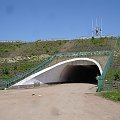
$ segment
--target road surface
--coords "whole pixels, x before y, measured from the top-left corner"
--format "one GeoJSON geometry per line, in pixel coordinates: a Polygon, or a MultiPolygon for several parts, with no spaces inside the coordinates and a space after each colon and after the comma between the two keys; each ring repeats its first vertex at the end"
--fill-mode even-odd
{"type": "Polygon", "coordinates": [[[0,91],[0,120],[120,120],[120,103],[116,103],[102,98],[96,95],[95,93],[96,89],[96,85],[78,83],[80,84],[67,84],[55,85],[47,87],[44,87],[33,89],[14,90],[10,90],[0,91]]]}

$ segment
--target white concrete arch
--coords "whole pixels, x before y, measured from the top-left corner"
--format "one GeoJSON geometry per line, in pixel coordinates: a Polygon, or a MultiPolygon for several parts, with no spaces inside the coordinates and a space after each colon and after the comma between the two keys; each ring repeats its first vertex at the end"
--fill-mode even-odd
{"type": "Polygon", "coordinates": [[[46,83],[59,82],[59,80],[60,74],[67,64],[68,65],[92,65],[90,64],[95,65],[97,65],[99,69],[101,75],[102,73],[102,68],[101,66],[96,60],[88,58],[76,58],[68,60],[67,60],[56,64],[52,66],[42,70],[32,75],[31,75],[28,77],[22,80],[14,85],[13,86],[21,85],[25,85],[34,84],[36,82],[38,82],[42,84],[42,83],[46,83]]]}
{"type": "Polygon", "coordinates": [[[48,68],[48,70],[52,68],[56,67],[63,64],[68,63],[75,61],[88,61],[92,62],[96,65],[97,65],[99,69],[101,74],[102,74],[102,70],[103,71],[101,66],[96,60],[88,58],[76,58],[68,60],[67,60],[54,65],[48,68]]]}

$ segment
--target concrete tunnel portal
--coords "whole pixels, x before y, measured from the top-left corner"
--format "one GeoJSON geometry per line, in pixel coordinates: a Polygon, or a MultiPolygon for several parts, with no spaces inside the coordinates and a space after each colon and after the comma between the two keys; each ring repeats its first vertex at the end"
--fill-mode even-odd
{"type": "Polygon", "coordinates": [[[97,84],[97,80],[96,77],[99,76],[100,76],[100,71],[97,65],[67,65],[61,73],[60,78],[60,82],[63,83],[86,83],[97,84]]]}
{"type": "Polygon", "coordinates": [[[74,58],[69,60],[63,61],[52,66],[42,70],[28,77],[13,85],[13,86],[28,85],[32,85],[36,83],[44,84],[48,84],[67,83],[84,83],[97,84],[97,80],[96,77],[101,75],[102,73],[102,68],[100,64],[96,60],[88,58],[74,58]]]}

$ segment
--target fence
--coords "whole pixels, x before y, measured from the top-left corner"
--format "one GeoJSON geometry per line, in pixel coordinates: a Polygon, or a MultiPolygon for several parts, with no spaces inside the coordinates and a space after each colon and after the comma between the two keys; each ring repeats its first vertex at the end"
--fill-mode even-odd
{"type": "Polygon", "coordinates": [[[117,90],[115,89],[120,90],[120,81],[105,81],[104,84],[104,90],[106,91],[117,90]]]}
{"type": "Polygon", "coordinates": [[[115,89],[120,89],[120,82],[118,81],[104,81],[105,77],[106,74],[108,70],[113,59],[114,53],[115,55],[114,49],[118,48],[118,44],[120,39],[118,39],[120,38],[116,39],[116,42],[114,48],[111,53],[106,65],[105,66],[105,67],[102,74],[98,79],[98,92],[105,90],[107,91],[117,88],[115,89]]]}
{"type": "MultiPolygon", "coordinates": [[[[42,63],[40,64],[39,64],[33,68],[24,73],[20,75],[18,75],[15,77],[10,79],[4,80],[0,80],[0,85],[1,89],[7,88],[23,79],[31,75],[32,74],[33,74],[47,67],[47,65],[48,65],[57,57],[72,57],[70,56],[75,57],[81,57],[85,56],[83,57],[92,56],[103,56],[110,55],[111,53],[111,51],[94,51],[92,52],[67,52],[59,53],[52,55],[42,63]]],[[[108,68],[106,67],[103,73],[105,74],[105,72],[106,72],[108,68]]],[[[99,81],[99,85],[101,85],[100,82],[102,81],[97,80],[99,81]]],[[[107,63],[108,64],[111,64],[109,63],[111,62],[107,63]]],[[[99,87],[100,89],[102,88],[100,87],[99,87]]],[[[111,60],[111,55],[110,58],[111,60]]],[[[106,65],[108,66],[110,65],[106,65]]]]}
{"type": "Polygon", "coordinates": [[[27,77],[30,76],[30,75],[35,73],[45,68],[55,57],[55,55],[54,55],[52,56],[51,56],[42,63],[41,63],[29,70],[24,73],[20,74],[21,75],[17,75],[13,78],[9,79],[0,80],[0,88],[2,89],[7,88],[12,85],[27,77]]]}
{"type": "Polygon", "coordinates": [[[98,77],[98,92],[105,90],[104,89],[104,82],[105,76],[110,66],[110,65],[112,62],[114,52],[113,50],[110,54],[109,58],[103,70],[102,75],[98,77]]]}

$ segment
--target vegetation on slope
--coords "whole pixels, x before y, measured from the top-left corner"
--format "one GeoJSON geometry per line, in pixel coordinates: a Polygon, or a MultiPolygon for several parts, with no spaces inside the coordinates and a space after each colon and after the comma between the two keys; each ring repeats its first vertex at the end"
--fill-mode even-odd
{"type": "MultiPolygon", "coordinates": [[[[106,76],[107,81],[108,80],[111,80],[120,81],[120,38],[118,38],[118,43],[116,45],[115,51],[116,49],[116,51],[113,58],[113,61],[109,70],[106,76]]],[[[119,88],[116,90],[113,89],[112,91],[102,92],[100,95],[105,98],[113,101],[119,101],[120,103],[120,88],[119,88]]]]}
{"type": "Polygon", "coordinates": [[[11,78],[17,76],[18,76],[29,70],[35,66],[36,66],[41,63],[50,56],[48,55],[44,54],[39,56],[26,57],[22,57],[18,56],[20,57],[10,58],[3,58],[0,62],[0,79],[4,79],[11,78]]]}
{"type": "Polygon", "coordinates": [[[13,42],[15,43],[9,42],[0,42],[0,56],[1,58],[6,57],[7,57],[12,53],[18,48],[19,48],[24,45],[25,45],[25,43],[19,42],[13,42]]]}
{"type": "Polygon", "coordinates": [[[21,61],[23,62],[15,63],[6,63],[0,64],[1,65],[0,78],[1,79],[6,79],[10,78],[15,77],[16,74],[18,76],[28,70],[36,64],[38,63],[36,62],[29,62],[23,63],[26,61],[21,61]]]}
{"type": "Polygon", "coordinates": [[[15,76],[18,76],[29,70],[38,64],[42,63],[45,59],[49,57],[49,55],[59,52],[59,50],[62,48],[60,47],[68,41],[66,40],[67,41],[62,40],[64,41],[57,40],[59,41],[40,41],[27,43],[17,42],[5,42],[7,43],[1,42],[0,45],[0,79],[11,78],[15,76]]]}
{"type": "Polygon", "coordinates": [[[0,56],[1,58],[8,57],[24,56],[31,56],[45,54],[53,54],[57,52],[59,52],[59,51],[63,45],[64,44],[68,41],[66,40],[67,41],[63,40],[64,41],[57,40],[59,41],[43,41],[31,42],[27,43],[17,42],[10,43],[12,42],[0,42],[0,56]]]}
{"type": "Polygon", "coordinates": [[[106,50],[112,50],[114,48],[116,41],[116,39],[111,37],[112,38],[108,38],[107,37],[103,38],[98,38],[86,39],[80,40],[82,39],[76,39],[72,41],[69,41],[65,44],[64,45],[61,49],[60,51],[63,52],[70,52],[85,51],[91,51],[106,50]]]}
{"type": "Polygon", "coordinates": [[[116,51],[113,58],[113,61],[109,70],[106,76],[106,79],[109,80],[120,80],[120,38],[118,38],[118,41],[116,45],[115,51],[116,51]]]}
{"type": "Polygon", "coordinates": [[[30,69],[34,66],[40,63],[46,59],[46,57],[41,60],[41,59],[30,61],[32,60],[27,59],[23,59],[19,61],[13,62],[7,62],[8,59],[12,59],[18,57],[22,58],[27,57],[31,58],[35,56],[37,56],[37,57],[44,54],[49,56],[55,53],[62,52],[73,52],[84,51],[88,51],[107,50],[111,50],[114,48],[116,41],[116,39],[111,37],[112,38],[108,38],[107,37],[103,38],[98,38],[86,39],[82,40],[82,39],[69,40],[65,40],[47,41],[39,41],[26,43],[20,42],[0,42],[0,75],[0,79],[6,78],[10,78],[15,76],[21,74],[30,69]],[[2,62],[1,61],[5,60],[6,61],[2,62]]]}
{"type": "Polygon", "coordinates": [[[119,101],[120,103],[120,91],[112,91],[110,92],[104,92],[100,93],[101,96],[107,99],[114,101],[119,101]]]}

